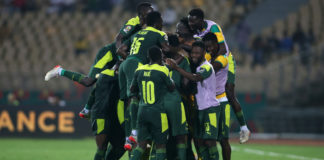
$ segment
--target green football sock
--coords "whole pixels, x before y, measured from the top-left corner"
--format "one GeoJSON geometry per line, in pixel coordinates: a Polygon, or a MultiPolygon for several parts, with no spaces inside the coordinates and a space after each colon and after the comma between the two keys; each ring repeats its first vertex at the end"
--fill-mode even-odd
{"type": "Polygon", "coordinates": [[[85,106],[85,109],[91,110],[92,107],[95,101],[95,88],[96,87],[92,88],[91,92],[88,98],[87,103],[85,106]]]}
{"type": "Polygon", "coordinates": [[[84,75],[79,73],[66,70],[62,69],[61,73],[60,74],[60,75],[65,77],[73,81],[80,82],[81,82],[81,80],[86,76],[84,75]]]}
{"type": "Polygon", "coordinates": [[[141,157],[144,151],[142,148],[138,147],[136,147],[136,149],[132,151],[130,160],[140,160],[141,157]]]}
{"type": "Polygon", "coordinates": [[[242,126],[246,125],[246,123],[243,112],[242,110],[238,112],[235,112],[235,114],[239,122],[240,126],[242,126]]]}
{"type": "Polygon", "coordinates": [[[209,158],[209,153],[207,147],[203,146],[200,146],[199,149],[199,157],[203,160],[208,160],[209,158]]]}
{"type": "Polygon", "coordinates": [[[186,149],[187,149],[186,144],[182,143],[183,144],[177,144],[177,152],[179,160],[187,160],[187,156],[186,149]]]}
{"type": "Polygon", "coordinates": [[[105,156],[105,150],[100,150],[98,149],[95,155],[94,160],[104,160],[105,156]]]}
{"type": "Polygon", "coordinates": [[[136,130],[136,126],[137,116],[139,104],[137,99],[132,98],[130,104],[130,108],[131,124],[131,128],[132,130],[136,130]]]}
{"type": "Polygon", "coordinates": [[[209,159],[212,160],[219,160],[219,155],[218,151],[217,146],[213,146],[215,147],[211,147],[208,149],[209,155],[209,159]]]}
{"type": "Polygon", "coordinates": [[[158,148],[160,149],[156,149],[156,160],[165,160],[166,158],[166,149],[164,148],[158,148]]]}
{"type": "Polygon", "coordinates": [[[131,132],[131,128],[130,117],[130,110],[128,106],[126,109],[125,107],[125,111],[124,116],[125,118],[124,125],[125,129],[124,127],[126,137],[130,136],[131,132]]]}

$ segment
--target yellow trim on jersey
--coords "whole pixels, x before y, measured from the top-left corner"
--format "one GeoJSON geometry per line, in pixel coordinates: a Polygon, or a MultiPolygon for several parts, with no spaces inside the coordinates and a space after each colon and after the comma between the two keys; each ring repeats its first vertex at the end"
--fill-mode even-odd
{"type": "Polygon", "coordinates": [[[162,133],[166,131],[167,129],[168,131],[168,121],[166,113],[161,113],[161,130],[162,128],[161,133],[162,133]]]}
{"type": "Polygon", "coordinates": [[[234,63],[233,56],[230,51],[228,58],[228,63],[229,67],[228,68],[229,71],[234,74],[235,72],[235,68],[234,63]]]}
{"type": "Polygon", "coordinates": [[[95,64],[94,68],[102,69],[105,65],[113,59],[113,57],[111,51],[109,51],[111,50],[107,51],[105,55],[95,64]]]}
{"type": "Polygon", "coordinates": [[[218,56],[215,60],[215,61],[220,63],[222,66],[222,68],[226,67],[228,63],[228,60],[226,56],[225,55],[222,55],[218,56]]]}
{"type": "Polygon", "coordinates": [[[140,20],[138,16],[137,17],[131,18],[131,19],[127,21],[126,25],[136,26],[136,25],[140,24],[140,20]]]}
{"type": "Polygon", "coordinates": [[[211,68],[209,65],[205,64],[206,65],[203,65],[199,68],[203,68],[206,69],[207,73],[211,68]]]}
{"type": "Polygon", "coordinates": [[[223,92],[223,93],[216,96],[217,100],[218,99],[225,97],[226,97],[226,92],[223,92]]]}
{"type": "Polygon", "coordinates": [[[119,99],[117,106],[117,112],[119,123],[121,124],[125,121],[124,114],[124,101],[120,100],[119,99]]]}
{"type": "Polygon", "coordinates": [[[217,127],[217,117],[216,113],[209,113],[208,116],[209,114],[210,125],[215,127],[216,129],[217,127]]]}
{"type": "Polygon", "coordinates": [[[162,72],[167,76],[169,76],[169,70],[166,66],[162,66],[157,64],[153,64],[151,65],[147,64],[145,65],[139,66],[136,70],[136,71],[139,70],[154,70],[162,72]]]}
{"type": "Polygon", "coordinates": [[[116,74],[114,73],[115,71],[110,69],[106,69],[101,72],[101,73],[106,75],[114,77],[113,76],[116,74]]]}
{"type": "Polygon", "coordinates": [[[185,123],[186,121],[186,116],[183,102],[181,102],[181,117],[182,121],[181,119],[181,124],[185,123]]]}
{"type": "Polygon", "coordinates": [[[97,125],[97,134],[101,133],[104,129],[105,124],[105,120],[103,119],[96,119],[97,125]]]}
{"type": "Polygon", "coordinates": [[[226,104],[225,109],[225,124],[228,128],[230,125],[230,105],[228,104],[226,104]]]}
{"type": "Polygon", "coordinates": [[[211,59],[211,55],[208,53],[205,54],[205,59],[208,61],[212,60],[211,59]]]}
{"type": "Polygon", "coordinates": [[[154,27],[149,26],[147,27],[143,30],[152,31],[158,33],[162,36],[165,36],[167,34],[164,32],[159,30],[154,28],[154,27]]]}

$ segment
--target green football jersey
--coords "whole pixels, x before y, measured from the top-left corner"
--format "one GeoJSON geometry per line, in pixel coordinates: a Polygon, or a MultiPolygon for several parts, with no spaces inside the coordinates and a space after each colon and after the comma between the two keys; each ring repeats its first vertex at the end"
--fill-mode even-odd
{"type": "Polygon", "coordinates": [[[147,64],[137,68],[134,78],[132,82],[132,87],[135,87],[139,89],[140,101],[140,105],[152,105],[156,104],[163,105],[164,95],[168,92],[167,87],[173,85],[173,81],[172,80],[169,76],[169,71],[167,67],[156,64],[147,64]]]}
{"type": "Polygon", "coordinates": [[[115,43],[111,43],[113,44],[109,44],[100,49],[97,54],[94,62],[92,66],[88,75],[88,77],[95,79],[97,74],[100,73],[108,75],[113,76],[113,72],[111,69],[115,64],[117,61],[116,48],[115,43]]]}
{"type": "Polygon", "coordinates": [[[124,43],[128,46],[130,46],[130,55],[127,57],[132,58],[136,58],[140,60],[143,64],[147,64],[148,62],[147,53],[149,48],[156,45],[161,47],[161,44],[165,42],[167,42],[167,37],[166,33],[163,32],[152,27],[149,26],[144,29],[141,30],[135,34],[129,39],[124,43]]]}
{"type": "MultiPolygon", "coordinates": [[[[182,87],[181,85],[183,76],[177,71],[176,70],[172,70],[171,72],[170,70],[170,76],[174,82],[176,87],[179,92],[183,89],[180,88],[182,87]]],[[[179,67],[183,69],[187,72],[191,73],[190,64],[188,59],[186,58],[185,58],[179,63],[181,64],[178,64],[179,67]]]]}

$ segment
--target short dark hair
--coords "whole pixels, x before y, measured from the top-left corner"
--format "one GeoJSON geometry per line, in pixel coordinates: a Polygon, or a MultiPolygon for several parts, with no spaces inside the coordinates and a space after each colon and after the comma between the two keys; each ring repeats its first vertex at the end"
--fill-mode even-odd
{"type": "Polygon", "coordinates": [[[218,42],[217,36],[213,33],[212,32],[208,32],[202,39],[202,41],[206,42],[207,41],[211,41],[218,42]]]}
{"type": "Polygon", "coordinates": [[[168,39],[170,46],[174,47],[178,47],[180,44],[178,37],[174,34],[170,34],[172,35],[168,35],[168,39]]]}
{"type": "Polygon", "coordinates": [[[149,47],[148,53],[148,57],[151,61],[156,62],[162,59],[162,53],[161,48],[157,47],[158,46],[154,46],[150,48],[149,47]]]}
{"type": "Polygon", "coordinates": [[[151,12],[147,15],[146,20],[146,22],[148,26],[152,26],[158,22],[161,18],[161,14],[159,12],[155,11],[151,12]]]}
{"type": "Polygon", "coordinates": [[[189,13],[190,16],[195,16],[201,19],[204,19],[204,14],[203,10],[202,10],[199,8],[194,8],[196,9],[192,9],[189,13]]]}
{"type": "Polygon", "coordinates": [[[141,2],[143,3],[139,3],[136,8],[137,14],[140,15],[144,8],[145,9],[153,6],[152,5],[152,4],[148,2],[141,2]]]}
{"type": "Polygon", "coordinates": [[[195,41],[192,45],[192,47],[199,47],[203,49],[204,51],[206,49],[205,45],[202,41],[198,40],[199,41],[195,41]]]}
{"type": "Polygon", "coordinates": [[[190,31],[191,29],[189,25],[188,18],[188,17],[184,17],[180,19],[180,23],[184,24],[190,31]]]}

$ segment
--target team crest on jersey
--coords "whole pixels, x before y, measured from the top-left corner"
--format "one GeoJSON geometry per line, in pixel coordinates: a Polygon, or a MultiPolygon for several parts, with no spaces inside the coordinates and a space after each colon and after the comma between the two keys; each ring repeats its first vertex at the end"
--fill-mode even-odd
{"type": "Polygon", "coordinates": [[[131,30],[131,26],[126,26],[123,31],[126,33],[130,31],[131,30]]]}

